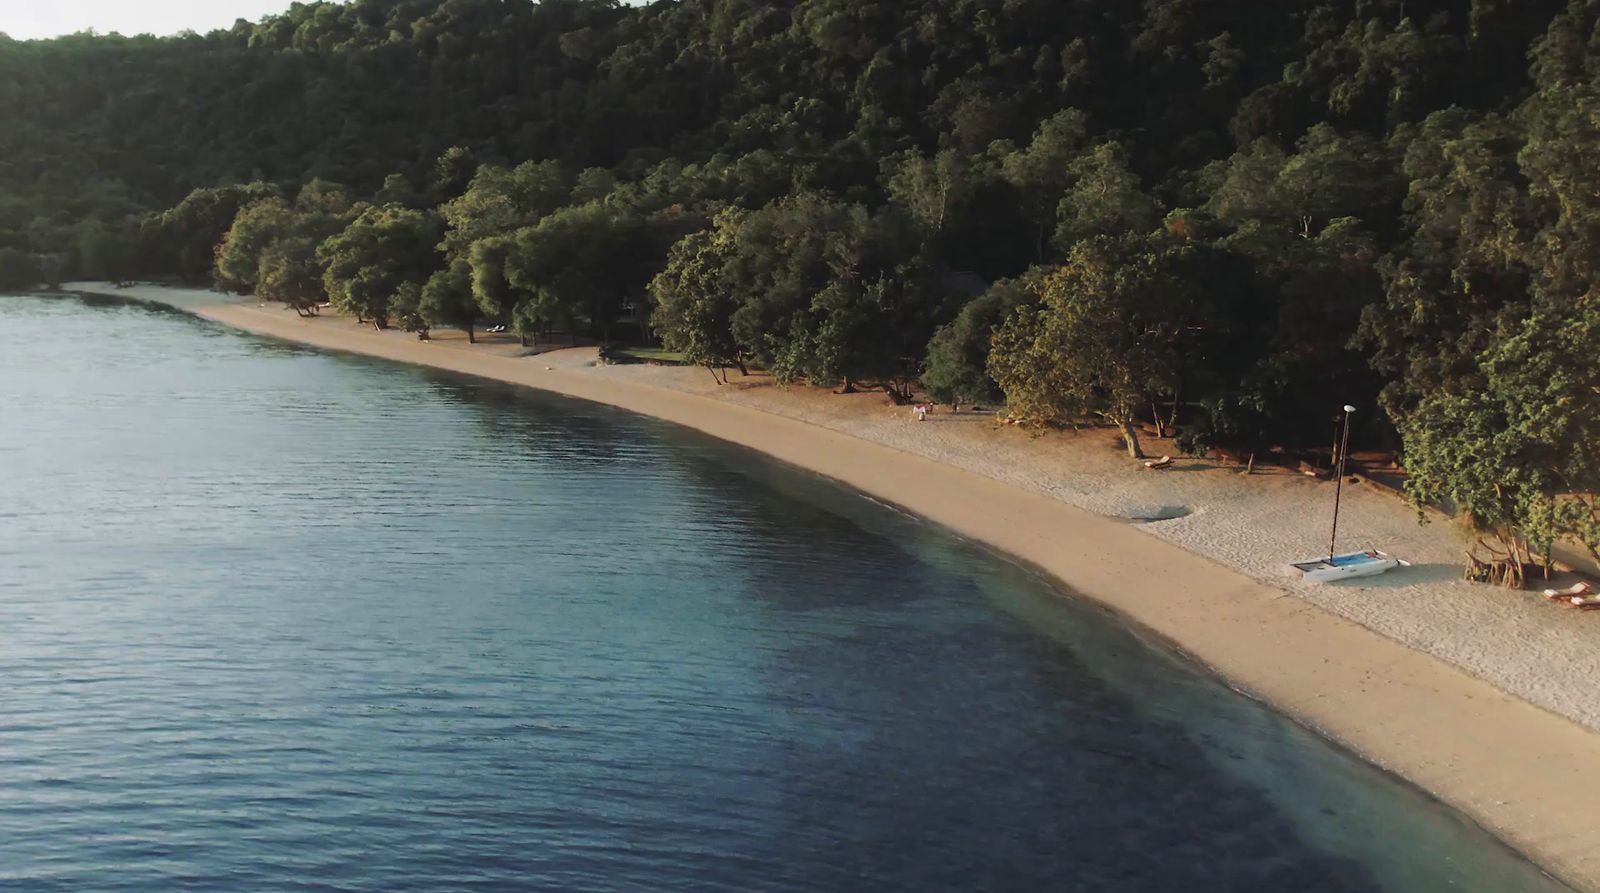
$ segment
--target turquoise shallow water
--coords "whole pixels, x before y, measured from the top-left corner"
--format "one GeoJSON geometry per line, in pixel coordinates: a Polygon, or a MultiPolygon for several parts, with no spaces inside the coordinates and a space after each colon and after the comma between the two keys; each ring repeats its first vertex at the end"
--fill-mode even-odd
{"type": "Polygon", "coordinates": [[[106,301],[0,297],[0,795],[0,891],[522,891],[1563,890],[1459,817],[1220,685],[1106,616],[991,555],[833,484],[672,426],[583,403],[247,337],[174,313],[106,301]]]}

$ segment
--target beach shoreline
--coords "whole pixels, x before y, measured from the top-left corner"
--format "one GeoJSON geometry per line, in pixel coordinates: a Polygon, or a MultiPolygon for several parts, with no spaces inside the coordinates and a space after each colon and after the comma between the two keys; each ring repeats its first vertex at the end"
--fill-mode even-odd
{"type": "Polygon", "coordinates": [[[935,523],[1017,561],[1148,631],[1238,688],[1440,799],[1571,885],[1600,891],[1600,859],[1584,831],[1600,825],[1600,737],[1586,713],[1563,715],[1496,686],[1467,661],[1449,662],[1407,643],[1190,548],[1181,525],[1161,536],[1033,488],[751,404],[705,395],[651,370],[621,371],[593,366],[593,349],[527,357],[501,343],[468,348],[463,341],[424,342],[402,332],[380,333],[331,316],[315,319],[201,290],[77,283],[68,289],[174,306],[215,322],[259,335],[532,387],[659,418],[760,452],[831,479],[935,523]]]}

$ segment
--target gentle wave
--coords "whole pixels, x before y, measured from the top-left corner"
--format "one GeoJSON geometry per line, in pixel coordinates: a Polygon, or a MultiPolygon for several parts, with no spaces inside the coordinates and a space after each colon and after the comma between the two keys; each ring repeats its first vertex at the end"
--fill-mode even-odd
{"type": "Polygon", "coordinates": [[[0,890],[321,890],[887,890],[1555,890],[1535,869],[1434,803],[1336,751],[1017,569],[933,527],[815,478],[665,425],[597,407],[403,367],[273,344],[139,307],[1,298],[0,319],[0,739],[0,890]]]}

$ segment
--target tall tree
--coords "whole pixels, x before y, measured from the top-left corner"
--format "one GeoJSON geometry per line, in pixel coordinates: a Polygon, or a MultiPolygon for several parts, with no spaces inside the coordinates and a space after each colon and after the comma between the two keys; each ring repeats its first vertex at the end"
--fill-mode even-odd
{"type": "Polygon", "coordinates": [[[319,241],[310,235],[291,234],[273,241],[262,250],[256,262],[257,271],[256,294],[265,300],[282,302],[292,308],[301,316],[315,315],[319,306],[326,297],[323,280],[326,264],[317,257],[319,241]]]}
{"type": "Polygon", "coordinates": [[[467,334],[469,343],[476,343],[475,328],[481,319],[483,312],[473,293],[471,264],[466,258],[456,258],[429,278],[419,293],[417,311],[422,319],[430,325],[447,325],[461,328],[467,334]]]}
{"type": "Polygon", "coordinates": [[[1041,122],[1029,145],[1013,150],[1003,144],[993,147],[1000,154],[1002,169],[1006,178],[1019,193],[1024,214],[1035,226],[1034,251],[1036,263],[1044,261],[1048,239],[1057,222],[1058,208],[1073,180],[1072,165],[1087,140],[1087,122],[1084,114],[1074,109],[1066,109],[1041,122]]]}
{"type": "Polygon", "coordinates": [[[989,360],[995,332],[1017,308],[1037,303],[1041,281],[1046,274],[1046,268],[1034,268],[1025,276],[996,283],[982,294],[964,305],[954,320],[938,329],[929,341],[922,383],[935,398],[943,402],[958,404],[997,400],[1002,396],[999,386],[989,374],[989,360]]]}
{"type": "Polygon", "coordinates": [[[1068,167],[1074,183],[1060,200],[1056,210],[1055,242],[1065,250],[1078,241],[1098,235],[1149,232],[1162,219],[1157,204],[1143,189],[1139,177],[1129,169],[1121,147],[1111,143],[1104,143],[1075,159],[1068,167]]]}
{"type": "Polygon", "coordinates": [[[430,214],[396,205],[368,206],[343,231],[328,238],[316,250],[317,259],[327,266],[323,276],[324,287],[336,308],[360,319],[371,320],[379,330],[388,326],[392,300],[403,284],[412,283],[420,287],[439,265],[434,249],[439,235],[438,223],[430,214]]]}
{"type": "Polygon", "coordinates": [[[729,230],[719,227],[687,236],[670,249],[666,268],[650,284],[650,293],[656,307],[651,321],[667,349],[682,352],[686,361],[706,367],[720,383],[726,383],[726,368],[732,364],[745,373],[745,351],[733,334],[733,317],[740,305],[739,296],[729,288],[732,277],[726,276],[721,266],[729,251],[715,241],[731,237],[729,230]]]}
{"type": "Polygon", "coordinates": [[[1029,424],[1075,425],[1090,417],[1102,419],[1118,429],[1131,456],[1143,457],[1135,422],[1156,396],[1172,391],[1184,361],[1184,344],[1197,308],[1188,305],[1194,287],[1181,278],[1176,260],[1184,249],[1165,249],[1149,238],[1127,237],[1119,239],[1100,238],[1077,244],[1061,267],[1039,281],[1039,303],[1016,307],[995,335],[988,370],[1004,392],[1011,412],[1029,424]]]}

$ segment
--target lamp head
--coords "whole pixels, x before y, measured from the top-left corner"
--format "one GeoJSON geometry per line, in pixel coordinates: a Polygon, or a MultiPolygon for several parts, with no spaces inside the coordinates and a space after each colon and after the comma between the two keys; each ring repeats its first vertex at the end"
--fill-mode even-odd
{"type": "Polygon", "coordinates": [[[1356,407],[1347,404],[1343,408],[1346,413],[1352,413],[1356,411],[1356,407]]]}

